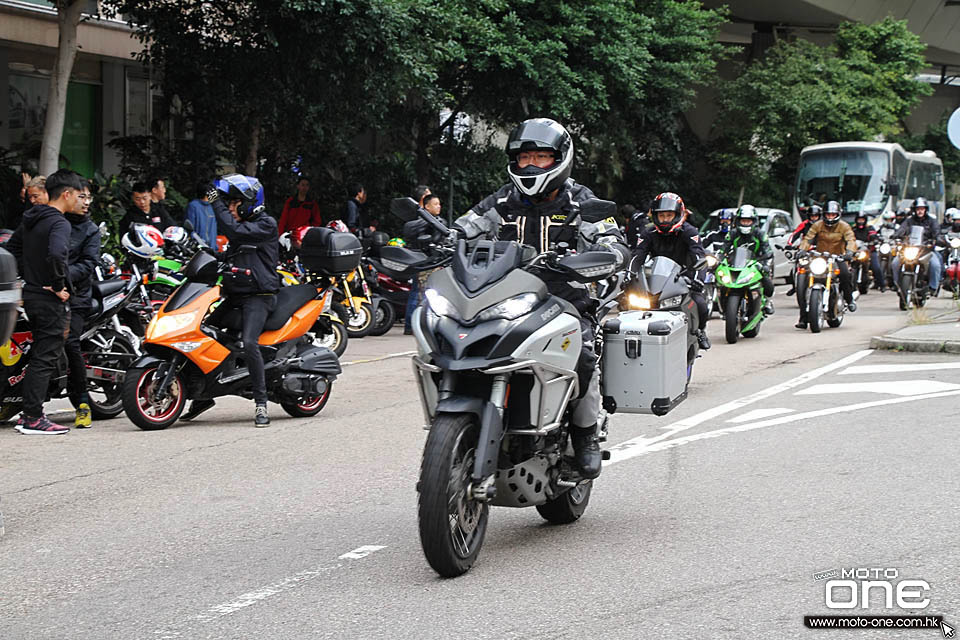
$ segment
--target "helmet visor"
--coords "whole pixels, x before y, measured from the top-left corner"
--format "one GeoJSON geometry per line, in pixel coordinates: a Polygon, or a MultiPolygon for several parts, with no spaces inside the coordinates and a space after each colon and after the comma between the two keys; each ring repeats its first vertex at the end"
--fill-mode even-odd
{"type": "Polygon", "coordinates": [[[561,152],[565,137],[564,132],[559,126],[551,126],[543,122],[533,121],[527,121],[520,124],[511,134],[507,143],[507,152],[511,157],[522,150],[544,149],[561,152]]]}

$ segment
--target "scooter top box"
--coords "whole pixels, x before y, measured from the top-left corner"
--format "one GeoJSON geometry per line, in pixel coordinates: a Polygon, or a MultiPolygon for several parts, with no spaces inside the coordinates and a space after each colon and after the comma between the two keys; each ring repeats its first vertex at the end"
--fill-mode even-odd
{"type": "Polygon", "coordinates": [[[688,326],[685,314],[671,311],[627,311],[603,324],[604,344],[602,371],[602,392],[605,407],[612,412],[664,415],[686,398],[687,374],[688,326]]]}
{"type": "Polygon", "coordinates": [[[362,252],[362,247],[358,238],[350,233],[340,233],[324,227],[316,227],[309,230],[303,237],[300,252],[300,261],[304,268],[309,271],[332,275],[336,275],[349,273],[356,269],[359,265],[362,252]]]}

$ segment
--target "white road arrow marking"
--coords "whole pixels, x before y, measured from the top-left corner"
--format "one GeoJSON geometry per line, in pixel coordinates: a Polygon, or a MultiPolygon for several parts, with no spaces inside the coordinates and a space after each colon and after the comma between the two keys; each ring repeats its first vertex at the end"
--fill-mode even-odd
{"type": "Polygon", "coordinates": [[[960,389],[960,385],[932,380],[901,380],[895,381],[852,383],[820,384],[798,391],[793,395],[817,395],[855,393],[873,393],[903,396],[914,396],[960,389]]]}
{"type": "Polygon", "coordinates": [[[838,373],[838,375],[856,375],[886,373],[902,373],[924,371],[931,371],[955,369],[960,369],[960,362],[954,361],[952,362],[926,363],[920,364],[888,364],[866,365],[856,366],[850,367],[838,373]]]}
{"type": "Polygon", "coordinates": [[[339,556],[338,559],[361,559],[375,552],[385,548],[385,546],[377,545],[365,545],[339,556]]]}
{"type": "Polygon", "coordinates": [[[736,424],[758,420],[788,413],[792,413],[795,409],[785,408],[771,408],[767,409],[759,409],[751,411],[726,421],[728,423],[732,423],[736,424]]]}

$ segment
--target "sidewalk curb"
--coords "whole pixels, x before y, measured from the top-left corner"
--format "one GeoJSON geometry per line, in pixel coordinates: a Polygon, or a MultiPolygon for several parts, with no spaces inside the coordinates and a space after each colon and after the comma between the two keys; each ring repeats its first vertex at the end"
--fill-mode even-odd
{"type": "Polygon", "coordinates": [[[871,339],[870,348],[881,350],[890,350],[929,353],[941,353],[960,354],[960,340],[925,340],[906,338],[901,338],[891,335],[875,336],[871,339]]]}

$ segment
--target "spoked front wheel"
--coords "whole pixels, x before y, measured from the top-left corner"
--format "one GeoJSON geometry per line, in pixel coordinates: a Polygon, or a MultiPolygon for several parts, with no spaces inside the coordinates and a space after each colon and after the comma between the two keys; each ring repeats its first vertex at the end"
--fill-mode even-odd
{"type": "Polygon", "coordinates": [[[442,577],[456,577],[469,570],[479,554],[484,538],[488,520],[489,508],[487,504],[473,499],[470,493],[471,477],[479,434],[479,429],[472,414],[441,414],[434,421],[427,438],[422,461],[419,483],[419,529],[422,549],[430,566],[442,577]]]}

